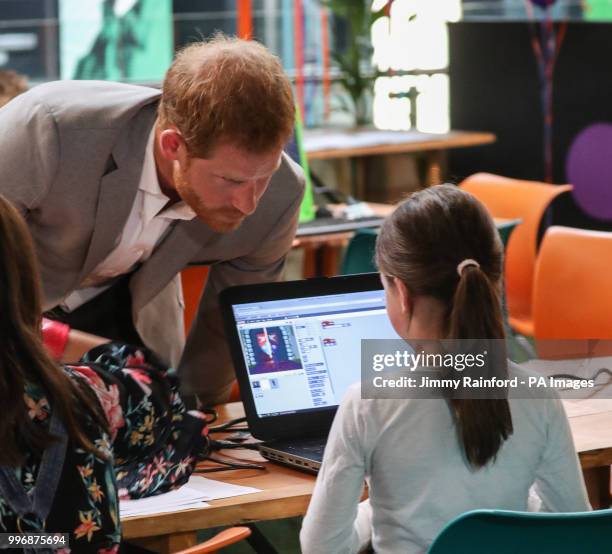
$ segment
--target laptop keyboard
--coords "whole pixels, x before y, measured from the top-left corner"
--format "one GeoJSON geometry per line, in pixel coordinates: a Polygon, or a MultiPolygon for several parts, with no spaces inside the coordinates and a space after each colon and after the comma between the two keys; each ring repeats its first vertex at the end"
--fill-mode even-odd
{"type": "Polygon", "coordinates": [[[304,441],[299,444],[281,443],[275,443],[271,446],[285,451],[292,454],[320,461],[323,459],[325,443],[322,439],[314,439],[312,440],[304,441]]]}

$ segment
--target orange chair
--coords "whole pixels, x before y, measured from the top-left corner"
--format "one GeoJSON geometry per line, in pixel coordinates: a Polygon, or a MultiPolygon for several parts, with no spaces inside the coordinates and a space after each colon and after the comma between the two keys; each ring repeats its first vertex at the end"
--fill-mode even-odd
{"type": "MultiPolygon", "coordinates": [[[[198,309],[200,299],[208,276],[209,266],[195,265],[185,268],[181,273],[181,280],[185,305],[184,314],[184,323],[186,336],[188,334],[198,309]]],[[[237,382],[235,379],[227,402],[241,401],[240,394],[237,382]]]]}
{"type": "Polygon", "coordinates": [[[188,335],[190,329],[198,309],[200,298],[206,282],[209,270],[208,266],[198,265],[186,267],[181,273],[181,280],[183,292],[184,304],[185,302],[184,316],[185,334],[188,335]]]}
{"type": "Polygon", "coordinates": [[[521,222],[510,237],[506,250],[505,269],[505,282],[510,325],[516,331],[524,335],[533,336],[532,299],[534,272],[537,249],[537,239],[538,231],[543,215],[553,199],[562,193],[573,190],[571,185],[552,185],[539,182],[513,179],[486,173],[477,173],[464,180],[459,186],[476,196],[487,208],[494,218],[507,219],[521,218],[521,222]]]}
{"type": "Polygon", "coordinates": [[[232,527],[222,531],[210,539],[202,543],[175,553],[176,554],[209,554],[217,552],[220,549],[235,543],[248,537],[251,535],[251,530],[247,527],[232,527]]]}
{"type": "Polygon", "coordinates": [[[612,351],[612,233],[553,226],[548,229],[541,244],[535,272],[533,316],[534,320],[534,333],[538,354],[542,357],[584,357],[588,355],[610,355],[612,351]],[[564,339],[583,339],[569,342],[564,339]],[[552,342],[543,339],[561,339],[552,342]]]}

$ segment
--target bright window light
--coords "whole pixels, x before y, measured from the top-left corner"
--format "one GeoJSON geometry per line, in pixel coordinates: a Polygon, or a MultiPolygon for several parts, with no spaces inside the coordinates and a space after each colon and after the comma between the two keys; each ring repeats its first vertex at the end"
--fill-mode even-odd
{"type": "MultiPolygon", "coordinates": [[[[446,22],[461,19],[461,0],[395,0],[391,8],[391,18],[380,18],[372,27],[372,42],[374,47],[373,62],[382,71],[412,71],[416,70],[431,71],[430,75],[401,75],[378,78],[375,85],[374,114],[374,124],[381,129],[406,130],[411,128],[410,117],[411,109],[416,108],[416,126],[419,131],[433,133],[443,133],[448,131],[450,126],[449,107],[449,86],[447,73],[448,59],[448,34],[446,22]],[[404,95],[416,93],[416,101],[405,97],[396,98],[392,95],[404,95]]],[[[384,0],[374,0],[373,9],[379,9],[385,4],[384,0]]]]}

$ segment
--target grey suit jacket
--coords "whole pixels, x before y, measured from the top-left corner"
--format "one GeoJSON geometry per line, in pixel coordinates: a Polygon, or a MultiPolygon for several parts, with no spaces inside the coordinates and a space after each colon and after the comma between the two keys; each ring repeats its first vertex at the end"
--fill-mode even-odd
{"type": "MultiPolygon", "coordinates": [[[[0,110],[0,192],[12,201],[25,216],[33,237],[41,268],[46,310],[56,306],[111,252],[119,239],[137,192],[147,138],[155,120],[160,91],[154,89],[117,83],[90,81],[59,81],[38,86],[13,100],[0,110]]],[[[233,378],[233,371],[225,341],[217,303],[218,293],[227,286],[255,282],[278,280],[294,235],[304,187],[302,170],[285,155],[281,166],[274,176],[255,213],[248,217],[239,229],[227,234],[215,233],[199,220],[183,221],[174,226],[148,260],[140,266],[130,280],[134,322],[145,343],[167,357],[171,346],[182,345],[182,300],[176,277],[178,272],[192,261],[212,265],[197,316],[178,366],[184,391],[201,393],[209,401],[219,400],[227,391],[233,378]]]]}

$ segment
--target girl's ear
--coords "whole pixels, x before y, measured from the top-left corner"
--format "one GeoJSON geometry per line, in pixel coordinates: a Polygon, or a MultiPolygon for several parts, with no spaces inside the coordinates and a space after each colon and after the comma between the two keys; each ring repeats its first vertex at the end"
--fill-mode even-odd
{"type": "Polygon", "coordinates": [[[397,289],[399,294],[400,307],[402,314],[408,315],[411,311],[411,296],[404,282],[400,279],[396,277],[393,277],[394,285],[397,289]]]}

